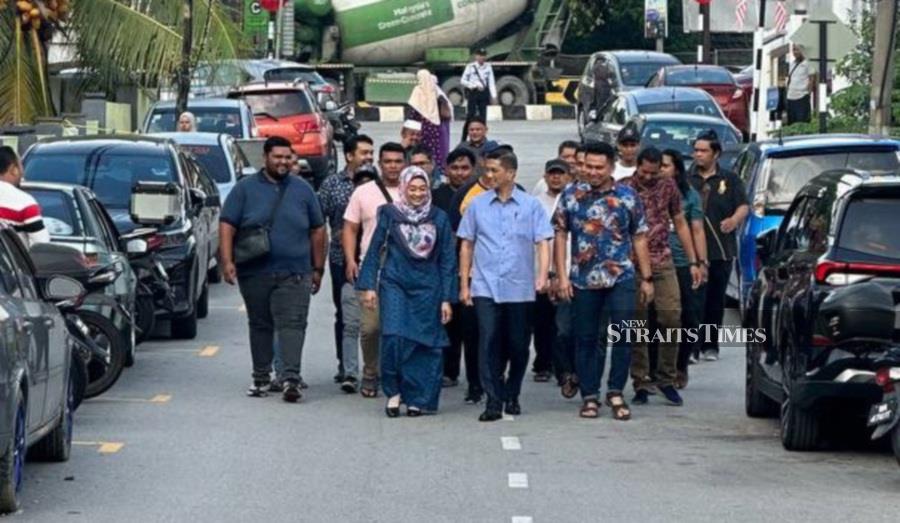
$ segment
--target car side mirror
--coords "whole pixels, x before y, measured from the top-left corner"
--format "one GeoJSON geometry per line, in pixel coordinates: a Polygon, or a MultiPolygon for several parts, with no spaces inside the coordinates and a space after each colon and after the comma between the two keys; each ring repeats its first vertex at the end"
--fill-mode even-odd
{"type": "Polygon", "coordinates": [[[203,206],[208,198],[208,196],[205,192],[200,189],[196,188],[191,188],[189,191],[192,206],[203,206]]]}
{"type": "Polygon", "coordinates": [[[61,275],[55,275],[46,280],[45,291],[45,297],[59,306],[73,306],[85,295],[85,289],[80,282],[70,277],[61,275]]]}
{"type": "Polygon", "coordinates": [[[125,245],[125,252],[128,254],[143,254],[147,252],[149,248],[147,241],[142,239],[130,239],[125,245]]]}
{"type": "Polygon", "coordinates": [[[771,228],[757,235],[755,240],[756,254],[759,259],[764,263],[774,254],[778,230],[777,228],[771,228]]]}

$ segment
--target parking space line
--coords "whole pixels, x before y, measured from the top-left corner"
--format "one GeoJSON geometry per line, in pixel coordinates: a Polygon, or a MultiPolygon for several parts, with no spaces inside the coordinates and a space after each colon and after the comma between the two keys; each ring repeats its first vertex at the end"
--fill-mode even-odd
{"type": "Polygon", "coordinates": [[[503,450],[521,450],[521,443],[518,437],[501,437],[501,441],[503,450]]]}
{"type": "Polygon", "coordinates": [[[125,444],[121,442],[88,441],[73,441],[72,444],[79,446],[88,446],[97,447],[97,452],[101,454],[112,454],[117,453],[124,448],[125,444]]]}
{"type": "Polygon", "coordinates": [[[520,489],[528,489],[528,477],[526,473],[508,473],[508,484],[509,488],[520,489]]]}
{"type": "Polygon", "coordinates": [[[101,397],[85,400],[85,403],[154,403],[158,404],[171,402],[172,395],[164,394],[158,394],[148,399],[142,398],[107,397],[101,397]]]}
{"type": "Polygon", "coordinates": [[[533,523],[533,518],[529,516],[513,516],[511,519],[511,523],[533,523]]]}
{"type": "Polygon", "coordinates": [[[163,394],[159,394],[150,399],[151,404],[152,403],[167,403],[172,400],[172,396],[171,395],[163,394]]]}
{"type": "Polygon", "coordinates": [[[220,349],[219,346],[212,345],[208,345],[198,352],[198,356],[203,357],[211,357],[215,356],[220,349]]]}

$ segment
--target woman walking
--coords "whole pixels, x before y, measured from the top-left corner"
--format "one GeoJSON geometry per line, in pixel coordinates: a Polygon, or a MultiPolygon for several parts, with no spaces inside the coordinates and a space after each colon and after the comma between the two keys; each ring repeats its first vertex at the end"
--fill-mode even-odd
{"type": "Polygon", "coordinates": [[[383,205],[378,211],[377,227],[362,265],[356,287],[363,292],[363,306],[371,308],[380,307],[381,327],[381,371],[382,387],[387,398],[386,415],[397,418],[401,404],[406,404],[408,417],[437,410],[443,367],[442,350],[450,344],[443,326],[451,320],[451,303],[457,299],[457,268],[454,237],[447,215],[441,210],[431,205],[430,181],[424,170],[409,166],[401,174],[400,197],[392,204],[383,205]]]}
{"type": "Polygon", "coordinates": [[[452,119],[452,107],[449,100],[439,88],[435,77],[427,69],[420,69],[417,74],[417,84],[414,88],[408,101],[411,111],[409,115],[410,119],[422,122],[421,144],[431,152],[435,166],[442,167],[449,153],[450,123],[452,119]]]}

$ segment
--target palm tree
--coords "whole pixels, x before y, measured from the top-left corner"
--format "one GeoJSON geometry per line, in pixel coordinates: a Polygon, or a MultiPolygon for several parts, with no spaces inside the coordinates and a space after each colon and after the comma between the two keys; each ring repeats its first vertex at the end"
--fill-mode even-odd
{"type": "Polygon", "coordinates": [[[241,33],[218,0],[193,0],[191,46],[183,46],[182,28],[185,0],[0,0],[0,124],[16,124],[31,123],[35,117],[52,115],[54,110],[50,98],[47,77],[47,44],[54,33],[60,31],[74,42],[78,60],[103,86],[129,83],[150,87],[173,80],[183,59],[182,48],[192,49],[189,59],[191,67],[199,61],[237,58],[244,47],[241,33]]]}

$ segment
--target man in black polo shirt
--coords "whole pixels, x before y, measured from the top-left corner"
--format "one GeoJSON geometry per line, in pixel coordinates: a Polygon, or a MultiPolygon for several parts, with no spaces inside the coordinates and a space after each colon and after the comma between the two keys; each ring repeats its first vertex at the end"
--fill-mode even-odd
{"type": "Polygon", "coordinates": [[[716,133],[711,130],[699,135],[694,144],[694,162],[689,179],[694,188],[699,192],[703,206],[709,260],[699,260],[707,264],[709,276],[705,291],[705,305],[702,314],[702,323],[716,325],[710,332],[710,340],[704,340],[701,350],[706,361],[718,360],[717,328],[723,323],[726,290],[737,251],[736,231],[741,226],[749,211],[744,184],[735,174],[719,167],[718,161],[722,148],[716,133]]]}

